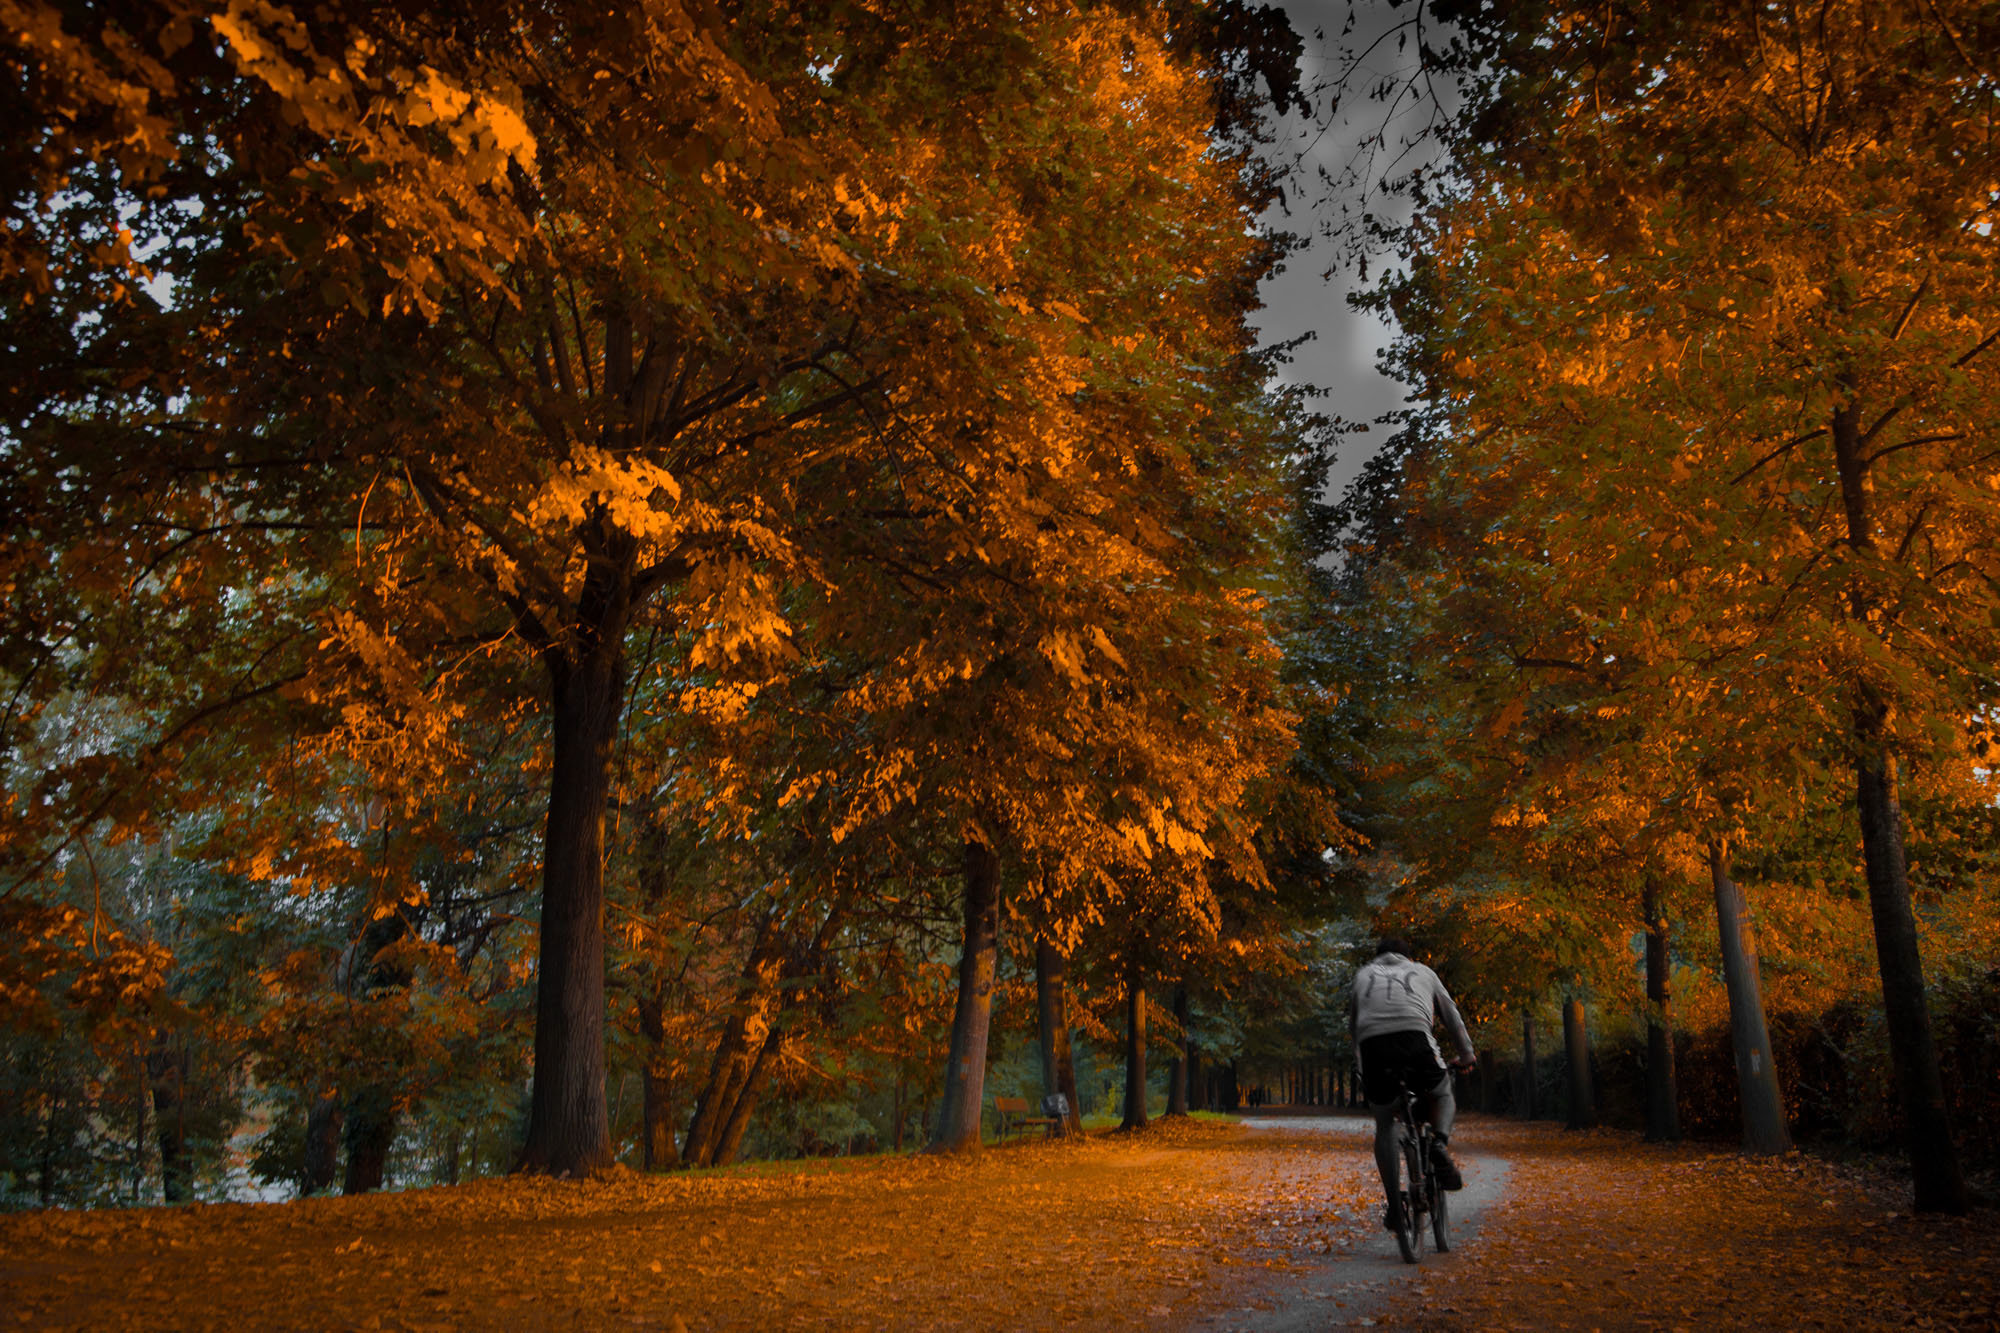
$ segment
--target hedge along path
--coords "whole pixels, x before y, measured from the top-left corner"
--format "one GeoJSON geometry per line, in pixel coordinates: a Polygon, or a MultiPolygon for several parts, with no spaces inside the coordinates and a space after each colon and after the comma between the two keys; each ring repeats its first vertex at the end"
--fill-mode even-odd
{"type": "Polygon", "coordinates": [[[1478,1235],[1448,1256],[1427,1256],[1407,1287],[1373,1313],[1377,1326],[1432,1330],[1787,1330],[2000,1329],[2000,1217],[1989,1204],[1965,1217],[1911,1216],[1909,1180],[1877,1169],[1838,1166],[1797,1153],[1759,1160],[1713,1146],[1650,1146],[1624,1131],[1569,1132],[1554,1126],[1469,1117],[1468,1132],[1454,1136],[1475,1153],[1498,1153],[1510,1162],[1508,1191],[1481,1216],[1478,1235]]]}
{"type": "Polygon", "coordinates": [[[0,1216],[0,1319],[38,1328],[575,1329],[1147,1328],[1186,1326],[1246,1304],[1304,1256],[1361,1234],[1360,1214],[1378,1207],[1365,1154],[1325,1152],[1325,1136],[1251,1134],[1232,1124],[1174,1120],[1137,1133],[989,1149],[973,1160],[903,1156],[788,1163],[650,1177],[627,1172],[587,1183],[515,1178],[409,1192],[292,1203],[0,1216]]]}

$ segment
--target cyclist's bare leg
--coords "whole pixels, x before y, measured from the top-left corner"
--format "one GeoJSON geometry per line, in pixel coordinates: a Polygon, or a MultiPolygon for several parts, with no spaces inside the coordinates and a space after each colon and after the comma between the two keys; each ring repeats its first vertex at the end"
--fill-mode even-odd
{"type": "Polygon", "coordinates": [[[1399,1168],[1397,1111],[1399,1103],[1391,1102],[1384,1104],[1369,1104],[1377,1122],[1374,1151],[1386,1198],[1395,1199],[1398,1190],[1399,1168]]]}

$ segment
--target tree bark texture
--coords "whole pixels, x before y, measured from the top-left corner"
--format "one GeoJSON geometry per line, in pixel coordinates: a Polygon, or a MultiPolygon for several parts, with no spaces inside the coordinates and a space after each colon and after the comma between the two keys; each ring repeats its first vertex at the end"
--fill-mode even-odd
{"type": "Polygon", "coordinates": [[[1070,1030],[1068,1025],[1066,983],[1067,959],[1050,941],[1042,940],[1037,943],[1036,970],[1040,1062],[1044,1095],[1061,1094],[1069,1111],[1063,1121],[1055,1127],[1057,1136],[1081,1134],[1081,1117],[1076,1090],[1070,1030]]]}
{"type": "Polygon", "coordinates": [[[307,1114],[301,1192],[307,1194],[321,1193],[332,1188],[338,1172],[338,1151],[342,1136],[344,1115],[342,1099],[335,1092],[326,1092],[314,1098],[307,1114]]]}
{"type": "Polygon", "coordinates": [[[1175,1055],[1170,1066],[1168,1100],[1166,1114],[1170,1116],[1186,1116],[1189,1112],[1188,1080],[1190,1063],[1191,1039],[1189,1028],[1189,1000],[1185,984],[1175,987],[1173,1002],[1173,1012],[1180,1031],[1180,1037],[1175,1047],[1175,1055]]]}
{"type": "Polygon", "coordinates": [[[559,647],[548,650],[553,698],[553,758],[545,835],[531,1107],[520,1169],[580,1178],[611,1162],[606,1090],[603,897],[604,819],[613,772],[616,733],[623,707],[622,617],[610,616],[603,642],[585,645],[575,662],[559,647]]]}
{"type": "MultiPolygon", "coordinates": [[[[1892,1064],[1904,1118],[1918,1210],[1963,1214],[1969,1202],[1951,1133],[1928,1007],[1910,896],[1898,798],[1896,762],[1887,744],[1887,706],[1864,680],[1854,686],[1853,718],[1857,805],[1892,1064]]],[[[1875,458],[1867,455],[1872,431],[1863,432],[1864,403],[1857,393],[1833,413],[1831,432],[1851,548],[1864,559],[1877,551],[1868,471],[1875,458]]],[[[1849,589],[1849,613],[1864,628],[1877,606],[1858,573],[1849,589]]]]}
{"type": "Polygon", "coordinates": [[[1669,928],[1655,888],[1649,884],[1645,892],[1647,1025],[1648,1029],[1646,1140],[1652,1142],[1678,1142],[1681,1136],[1678,1112],[1678,1097],[1674,1058],[1670,981],[1669,928]]]}
{"type": "Polygon", "coordinates": [[[780,1027],[774,1024],[766,1034],[756,1053],[723,1127],[709,1165],[729,1165],[736,1160],[751,1117],[759,1101],[782,1035],[780,1027]]]}
{"type": "Polygon", "coordinates": [[[1746,1152],[1768,1155],[1782,1153],[1792,1148],[1781,1094],[1772,1060],[1754,941],[1745,898],[1729,874],[1726,849],[1719,839],[1709,843],[1710,866],[1717,907],[1719,936],[1731,1018],[1732,1041],[1736,1058],[1746,1152]]]}
{"type": "Polygon", "coordinates": [[[396,1133],[397,1119],[389,1093],[380,1082],[370,1082],[347,1097],[344,1109],[344,1128],[345,1166],[341,1193],[348,1195],[366,1193],[383,1187],[386,1175],[386,1160],[396,1133]]]}
{"type": "MultiPolygon", "coordinates": [[[[343,1121],[345,1163],[342,1194],[359,1194],[382,1188],[386,1174],[386,1161],[396,1133],[397,1121],[389,1088],[377,1079],[351,1090],[345,1098],[343,1121]]],[[[351,998],[363,1001],[385,991],[407,986],[412,978],[409,969],[384,953],[408,935],[408,923],[400,913],[395,913],[372,920],[346,954],[344,987],[351,998]]]]}
{"type": "Polygon", "coordinates": [[[153,1105],[153,1116],[160,1163],[163,1199],[170,1204],[190,1202],[193,1198],[193,1166],[186,1151],[185,1120],[186,1085],[190,1066],[190,1056],[184,1041],[170,1037],[157,1041],[147,1058],[153,1105]]]}
{"type": "Polygon", "coordinates": [[[1564,1002],[1563,1015],[1568,1087],[1567,1127],[1574,1130],[1594,1128],[1597,1122],[1586,1017],[1582,1000],[1572,995],[1564,1002]]]}
{"type": "Polygon", "coordinates": [[[642,1094],[642,1136],[644,1169],[651,1171],[672,1169],[681,1165],[676,1137],[678,1119],[673,1082],[666,1060],[663,1007],[659,995],[642,993],[637,1000],[640,1033],[646,1044],[642,1094]]]}
{"type": "Polygon", "coordinates": [[[963,941],[952,1033],[943,1082],[943,1098],[936,1129],[927,1151],[934,1153],[976,1152],[981,1144],[983,1085],[990,1025],[992,992],[997,969],[999,866],[997,855],[981,842],[967,841],[964,852],[963,900],[964,914],[963,941]]]}
{"type": "Polygon", "coordinates": [[[1147,1001],[1143,974],[1136,963],[1128,966],[1126,983],[1125,1082],[1121,1129],[1143,1128],[1148,1124],[1146,1050],[1147,1001]]]}
{"type": "Polygon", "coordinates": [[[1858,762],[1858,801],[1872,921],[1876,941],[1892,1067],[1899,1093],[1915,1187],[1915,1207],[1920,1211],[1963,1214],[1969,1205],[1966,1188],[1951,1133],[1941,1073],[1935,1046],[1908,881],[1893,757],[1858,762]]]}
{"type": "Polygon", "coordinates": [[[720,1165],[722,1148],[737,1109],[751,1085],[765,1041],[775,1032],[782,999],[779,982],[784,949],[782,935],[772,914],[762,917],[738,981],[736,1000],[718,1042],[681,1155],[686,1166],[720,1165]]]}
{"type": "Polygon", "coordinates": [[[1537,1086],[1537,1073],[1533,1022],[1531,1012],[1524,1009],[1522,1013],[1523,1067],[1523,1093],[1520,1112],[1522,1120],[1531,1120],[1535,1118],[1537,1086]]]}

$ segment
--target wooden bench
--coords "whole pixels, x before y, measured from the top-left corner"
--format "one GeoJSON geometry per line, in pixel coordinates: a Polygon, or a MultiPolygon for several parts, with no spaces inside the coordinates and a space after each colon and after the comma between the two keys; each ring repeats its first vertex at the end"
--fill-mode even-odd
{"type": "Polygon", "coordinates": [[[1004,1142],[1010,1133],[1021,1131],[1027,1126],[1039,1125],[1051,1130],[1060,1123],[1059,1118],[1032,1114],[1032,1107],[1026,1098],[999,1096],[993,1097],[993,1106],[999,1121],[999,1138],[1004,1142]]]}

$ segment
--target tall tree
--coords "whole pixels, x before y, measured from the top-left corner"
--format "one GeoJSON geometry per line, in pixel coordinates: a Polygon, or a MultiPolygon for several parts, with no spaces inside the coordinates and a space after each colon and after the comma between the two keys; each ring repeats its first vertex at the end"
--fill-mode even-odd
{"type": "MultiPolygon", "coordinates": [[[[618,729],[630,699],[629,639],[643,629],[677,646],[688,707],[737,714],[810,632],[831,664],[842,636],[881,623],[886,604],[842,601],[828,570],[900,587],[912,629],[946,602],[911,592],[982,589],[882,674],[914,666],[935,741],[905,751],[956,757],[966,730],[932,729],[939,715],[1020,734],[1046,697],[1029,690],[1013,712],[942,697],[946,681],[978,695],[1022,667],[1084,691],[1086,661],[1232,560],[1255,560],[1255,530],[1196,559],[1170,559],[1185,519],[1231,513],[1202,477],[1255,439],[1214,409],[1249,380],[1245,370],[1159,376],[1160,367],[1230,366],[1249,344],[1242,319],[1265,251],[1232,152],[1216,152],[1216,108],[1203,76],[1221,30],[1199,9],[982,11],[976,22],[897,4],[856,17],[843,5],[772,3],[724,12],[676,2],[616,13],[571,5],[23,7],[6,51],[22,76],[21,172],[8,178],[9,511],[29,517],[6,554],[17,615],[9,676],[39,700],[127,669],[114,649],[129,641],[199,645],[200,670],[152,676],[164,721],[125,754],[89,751],[9,810],[8,850],[21,870],[101,815],[145,822],[136,773],[193,775],[187,760],[228,718],[406,772],[414,754],[462,749],[467,714],[537,708],[547,725],[534,1078],[524,1166],[569,1174],[603,1165],[609,1153],[604,1081],[604,857],[618,729]],[[120,600],[174,629],[172,636],[120,634],[120,600]],[[142,290],[138,255],[173,287],[165,305],[142,290]],[[61,549],[77,589],[58,586],[38,553],[61,549]],[[1124,507],[1148,486],[1176,506],[1124,507]]],[[[1138,781],[1085,821],[1128,842],[1201,837],[1241,780],[1180,765],[1180,782],[1159,792],[1138,781]]],[[[1251,663],[1247,690],[1229,696],[1259,738],[1283,725],[1256,687],[1260,618],[1237,580],[1173,620],[1203,651],[1251,663]]],[[[1090,841],[1021,815],[1050,810],[1049,769],[1000,756],[968,773],[1018,772],[1020,784],[994,801],[953,805],[966,839],[1064,844],[1080,864],[1090,841]]],[[[271,831],[250,854],[321,875],[306,847],[271,831]]],[[[873,751],[858,805],[877,798],[905,762],[893,746],[873,751]]],[[[1097,700],[1141,736],[1160,718],[1097,700]]],[[[263,782],[282,786],[283,764],[266,751],[263,782]]],[[[1051,763],[1076,733],[1048,733],[1051,763]]],[[[1182,735],[1213,730],[1200,706],[1182,735]]]]}
{"type": "Polygon", "coordinates": [[[1993,394],[1993,83],[1978,54],[1996,19],[1991,4],[1833,4],[1798,13],[1720,1],[1672,8],[1616,4],[1580,17],[1525,4],[1462,10],[1475,66],[1456,191],[1432,213],[1445,314],[1409,360],[1454,428],[1443,449],[1457,478],[1498,496],[1553,607],[1569,608],[1581,653],[1550,655],[1554,670],[1623,680],[1596,707],[1636,707],[1659,768],[1688,773],[1689,836],[1736,838],[1744,819],[1802,818],[1822,795],[1826,765],[1847,771],[1919,1208],[1957,1212],[1964,1204],[1926,1013],[1896,794],[1913,783],[1944,808],[1987,801],[1967,760],[1966,725],[1992,700],[1999,507],[1986,480],[1993,394]]]}

